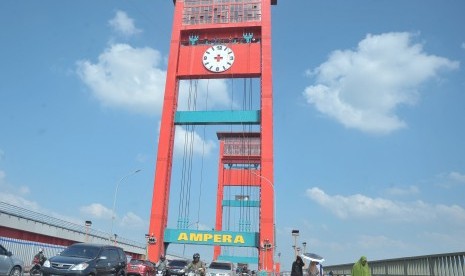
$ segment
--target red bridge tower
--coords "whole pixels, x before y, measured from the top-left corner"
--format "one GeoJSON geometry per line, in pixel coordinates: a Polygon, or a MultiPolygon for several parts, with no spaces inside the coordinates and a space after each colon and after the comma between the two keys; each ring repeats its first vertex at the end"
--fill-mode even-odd
{"type": "MultiPolygon", "coordinates": [[[[247,159],[242,156],[239,162],[233,160],[231,156],[221,160],[218,181],[217,218],[213,233],[189,231],[184,232],[167,228],[169,195],[173,160],[173,153],[175,130],[176,125],[259,125],[259,132],[236,134],[248,141],[257,140],[258,150],[250,155],[254,168],[247,167],[241,170],[241,174],[247,174],[250,181],[249,185],[259,188],[259,232],[251,239],[258,252],[259,268],[270,272],[274,270],[275,230],[273,166],[273,109],[271,31],[271,5],[276,5],[278,0],[172,0],[175,6],[161,125],[158,148],[149,231],[150,235],[148,250],[149,260],[158,261],[159,256],[164,253],[166,244],[174,242],[179,235],[198,237],[216,237],[209,241],[204,240],[204,244],[215,245],[214,255],[216,259],[221,252],[220,246],[228,246],[228,237],[233,237],[241,233],[223,231],[221,221],[222,215],[221,204],[222,189],[227,185],[239,185],[239,182],[224,183],[220,178],[227,174],[234,177],[240,174],[222,169],[222,164],[243,163],[247,159]],[[235,79],[238,78],[259,78],[260,94],[259,110],[225,111],[177,111],[180,80],[219,79],[235,79]]],[[[217,134],[220,139],[234,138],[234,134],[217,134]]],[[[244,245],[248,242],[244,237],[244,245]]]]}

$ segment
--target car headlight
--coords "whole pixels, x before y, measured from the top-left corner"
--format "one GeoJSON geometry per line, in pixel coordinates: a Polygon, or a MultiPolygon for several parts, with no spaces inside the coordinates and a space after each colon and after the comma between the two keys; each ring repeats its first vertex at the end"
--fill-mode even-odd
{"type": "Polygon", "coordinates": [[[43,267],[45,267],[49,268],[50,266],[50,261],[48,260],[46,260],[43,265],[43,267]]]}
{"type": "Polygon", "coordinates": [[[79,271],[85,270],[89,265],[88,263],[82,263],[75,265],[70,268],[70,270],[79,271]]]}

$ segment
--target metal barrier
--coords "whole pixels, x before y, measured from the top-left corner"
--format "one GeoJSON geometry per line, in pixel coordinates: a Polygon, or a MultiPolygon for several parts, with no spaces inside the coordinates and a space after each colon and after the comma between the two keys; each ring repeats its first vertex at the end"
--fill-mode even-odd
{"type": "MultiPolygon", "coordinates": [[[[0,213],[26,219],[32,221],[34,221],[52,226],[88,235],[89,237],[93,237],[105,240],[108,240],[111,235],[107,233],[90,228],[88,230],[84,225],[80,225],[55,218],[39,213],[32,211],[19,207],[0,201],[0,213]]],[[[119,237],[118,240],[118,244],[123,245],[127,245],[133,247],[140,248],[145,250],[146,244],[119,237]]]]}
{"type": "MultiPolygon", "coordinates": [[[[369,261],[369,265],[371,270],[372,276],[465,276],[465,252],[459,252],[457,253],[453,253],[430,255],[410,257],[383,260],[369,261]]],[[[327,276],[331,270],[334,276],[336,275],[343,276],[350,276],[352,267],[354,263],[347,264],[324,266],[325,273],[327,276]]]]}
{"type": "Polygon", "coordinates": [[[46,257],[55,256],[66,248],[66,246],[54,245],[39,242],[27,241],[5,237],[0,236],[0,242],[7,250],[12,252],[14,256],[20,259],[24,262],[25,270],[28,271],[32,264],[33,257],[37,254],[40,248],[42,248],[46,257]]]}

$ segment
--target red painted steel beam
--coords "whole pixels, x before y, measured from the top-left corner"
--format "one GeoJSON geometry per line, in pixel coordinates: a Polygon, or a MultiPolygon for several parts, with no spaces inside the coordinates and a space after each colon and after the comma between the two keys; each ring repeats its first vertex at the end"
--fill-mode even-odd
{"type": "MultiPolygon", "coordinates": [[[[216,211],[216,215],[215,230],[217,231],[221,231],[222,229],[223,212],[222,203],[224,195],[224,185],[225,187],[224,178],[225,180],[224,171],[224,165],[220,162],[219,161],[218,172],[218,181],[217,194],[216,211]]],[[[213,260],[217,260],[219,258],[217,257],[221,255],[221,247],[219,246],[214,246],[213,259],[213,260]]],[[[221,160],[223,156],[224,150],[224,141],[220,140],[220,144],[219,159],[221,160]]]]}
{"type": "MultiPolygon", "coordinates": [[[[271,5],[277,5],[277,0],[272,0],[270,1],[271,5]]],[[[176,0],[173,0],[173,4],[176,4],[176,0]]]]}
{"type": "Polygon", "coordinates": [[[224,169],[223,172],[223,178],[229,182],[224,182],[225,187],[226,186],[260,186],[261,180],[257,175],[261,175],[259,170],[248,170],[240,169],[242,170],[236,169],[231,169],[233,170],[228,169],[224,169]]]}
{"type": "Polygon", "coordinates": [[[260,199],[261,203],[260,226],[260,243],[262,248],[259,252],[259,257],[261,268],[269,272],[273,271],[274,267],[275,236],[274,199],[274,175],[273,166],[274,162],[273,157],[273,101],[272,78],[272,58],[271,35],[271,8],[269,0],[262,0],[262,61],[261,116],[261,154],[262,158],[261,167],[261,188],[260,199]],[[262,249],[265,244],[271,244],[272,246],[266,249],[262,249]]]}
{"type": "Polygon", "coordinates": [[[178,53],[180,45],[180,34],[182,18],[182,12],[183,6],[181,1],[175,8],[175,15],[173,19],[173,28],[170,46],[170,54],[168,62],[164,99],[159,140],[155,174],[149,230],[148,234],[156,237],[156,243],[148,245],[148,259],[157,263],[161,254],[165,254],[164,243],[164,233],[167,225],[171,174],[175,130],[174,123],[174,116],[177,105],[178,89],[179,83],[177,77],[178,53]]]}

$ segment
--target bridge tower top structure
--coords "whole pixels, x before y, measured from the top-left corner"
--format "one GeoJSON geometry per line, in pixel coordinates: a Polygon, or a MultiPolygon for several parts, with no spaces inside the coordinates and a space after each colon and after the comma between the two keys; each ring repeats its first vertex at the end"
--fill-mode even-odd
{"type": "Polygon", "coordinates": [[[259,227],[258,238],[253,242],[259,253],[259,268],[271,272],[274,267],[275,233],[273,169],[273,109],[271,31],[271,6],[277,4],[277,0],[173,0],[174,12],[163,107],[159,138],[149,231],[151,241],[148,246],[149,259],[157,262],[160,255],[164,254],[168,243],[173,241],[168,237],[174,232],[167,229],[169,198],[173,160],[175,130],[177,125],[254,125],[259,127],[260,151],[258,164],[260,195],[259,227]],[[221,79],[259,78],[260,92],[259,110],[225,111],[178,111],[178,99],[181,80],[221,79]]]}

